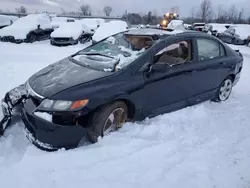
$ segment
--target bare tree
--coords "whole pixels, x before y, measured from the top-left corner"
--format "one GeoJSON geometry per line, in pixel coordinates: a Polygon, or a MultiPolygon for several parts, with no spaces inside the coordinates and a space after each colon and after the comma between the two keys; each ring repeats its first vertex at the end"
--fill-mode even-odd
{"type": "Polygon", "coordinates": [[[234,4],[229,8],[228,15],[228,20],[232,22],[236,22],[238,17],[238,11],[235,5],[234,4]]]}
{"type": "Polygon", "coordinates": [[[203,0],[200,5],[200,15],[202,22],[205,22],[212,19],[213,15],[212,3],[211,0],[203,0]]]}
{"type": "Polygon", "coordinates": [[[191,17],[192,21],[195,19],[196,15],[196,11],[194,7],[191,9],[191,17]]]}
{"type": "Polygon", "coordinates": [[[16,12],[19,13],[21,13],[26,14],[27,12],[26,8],[24,6],[20,6],[22,7],[16,8],[16,12]]]}
{"type": "Polygon", "coordinates": [[[225,10],[224,11],[220,5],[218,8],[217,18],[216,16],[216,22],[219,23],[226,23],[228,19],[228,14],[225,10]]]}
{"type": "Polygon", "coordinates": [[[240,12],[239,10],[238,17],[238,21],[236,21],[240,24],[242,24],[244,21],[244,12],[243,7],[240,12]]]}
{"type": "Polygon", "coordinates": [[[179,13],[179,6],[174,6],[170,8],[170,12],[173,13],[179,13]]]}
{"type": "Polygon", "coordinates": [[[91,14],[91,9],[90,5],[86,4],[80,6],[80,10],[84,16],[90,16],[91,14]]]}
{"type": "Polygon", "coordinates": [[[112,7],[110,6],[105,6],[103,10],[106,16],[110,16],[110,15],[112,11],[112,7]]]}

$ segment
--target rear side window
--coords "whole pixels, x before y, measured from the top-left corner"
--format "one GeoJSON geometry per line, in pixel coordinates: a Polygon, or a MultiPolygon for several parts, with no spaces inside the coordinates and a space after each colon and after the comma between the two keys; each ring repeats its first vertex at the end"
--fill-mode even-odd
{"type": "Polygon", "coordinates": [[[212,59],[223,56],[225,56],[225,51],[222,45],[217,42],[213,40],[207,39],[197,39],[198,55],[199,62],[200,61],[212,59]]]}

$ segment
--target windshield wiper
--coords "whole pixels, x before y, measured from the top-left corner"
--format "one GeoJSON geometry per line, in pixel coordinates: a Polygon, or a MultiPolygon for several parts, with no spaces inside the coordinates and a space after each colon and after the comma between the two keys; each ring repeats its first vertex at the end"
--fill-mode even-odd
{"type": "Polygon", "coordinates": [[[87,55],[91,56],[94,55],[92,56],[97,55],[105,57],[114,59],[115,57],[104,54],[96,52],[88,52],[84,53],[80,53],[75,55],[87,55]]]}

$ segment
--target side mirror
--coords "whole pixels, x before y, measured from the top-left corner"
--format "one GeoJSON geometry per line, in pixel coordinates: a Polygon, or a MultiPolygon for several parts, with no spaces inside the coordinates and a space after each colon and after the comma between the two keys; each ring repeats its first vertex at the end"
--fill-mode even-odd
{"type": "Polygon", "coordinates": [[[163,62],[159,62],[154,64],[153,64],[150,70],[150,72],[155,73],[155,72],[158,73],[156,72],[161,73],[166,72],[171,66],[168,64],[163,62]]]}

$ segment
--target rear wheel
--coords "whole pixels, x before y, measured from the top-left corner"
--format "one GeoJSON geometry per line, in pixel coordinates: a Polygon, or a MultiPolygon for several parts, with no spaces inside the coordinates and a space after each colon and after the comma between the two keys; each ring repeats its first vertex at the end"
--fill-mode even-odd
{"type": "Polygon", "coordinates": [[[235,38],[232,39],[232,44],[237,44],[237,42],[235,38]]]}
{"type": "Polygon", "coordinates": [[[216,93],[215,99],[213,101],[217,102],[226,101],[230,96],[233,86],[233,81],[232,77],[227,77],[221,84],[217,92],[216,93]]]}
{"type": "Polygon", "coordinates": [[[88,138],[90,142],[94,143],[98,141],[98,137],[100,136],[102,137],[108,135],[108,134],[117,130],[122,127],[125,122],[127,121],[128,117],[128,109],[125,103],[121,101],[118,101],[113,103],[106,105],[95,112],[94,112],[93,116],[90,119],[89,123],[91,126],[91,130],[88,134],[88,138]]]}
{"type": "Polygon", "coordinates": [[[28,38],[28,41],[31,43],[35,42],[37,40],[37,36],[35,34],[31,33],[28,38]]]}

